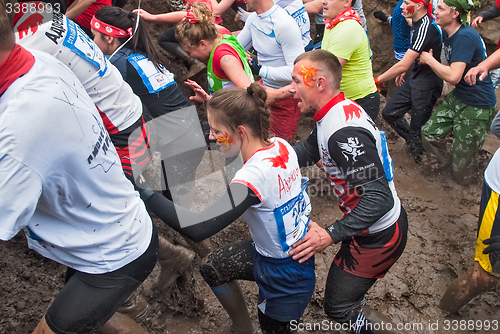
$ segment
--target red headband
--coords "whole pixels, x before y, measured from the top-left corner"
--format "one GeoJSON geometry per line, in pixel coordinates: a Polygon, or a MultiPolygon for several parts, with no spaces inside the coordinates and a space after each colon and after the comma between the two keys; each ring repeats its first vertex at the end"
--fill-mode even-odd
{"type": "Polygon", "coordinates": [[[433,14],[432,1],[428,2],[426,2],[422,0],[409,0],[417,3],[421,3],[428,8],[427,9],[428,15],[432,18],[434,18],[433,14]]]}
{"type": "Polygon", "coordinates": [[[192,8],[189,8],[185,16],[182,20],[183,22],[187,20],[190,23],[197,23],[199,22],[195,19],[194,14],[192,8]]]}
{"type": "Polygon", "coordinates": [[[131,27],[127,29],[127,31],[124,30],[105,23],[99,20],[94,16],[93,17],[91,21],[91,27],[97,31],[106,35],[113,37],[119,38],[123,38],[128,37],[133,35],[133,28],[131,27]]]}

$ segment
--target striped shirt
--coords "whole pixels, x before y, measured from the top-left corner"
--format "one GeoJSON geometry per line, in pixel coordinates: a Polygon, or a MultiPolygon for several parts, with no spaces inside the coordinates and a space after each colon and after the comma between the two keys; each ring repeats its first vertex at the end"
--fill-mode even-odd
{"type": "MultiPolygon", "coordinates": [[[[433,54],[436,60],[440,61],[441,50],[442,46],[442,35],[441,30],[437,25],[433,19],[426,14],[420,20],[413,22],[410,34],[411,44],[410,49],[418,53],[425,51],[433,50],[433,54]]],[[[417,58],[414,63],[411,76],[412,78],[412,87],[421,87],[432,88],[441,84],[442,80],[438,77],[428,65],[420,65],[417,58]]]]}

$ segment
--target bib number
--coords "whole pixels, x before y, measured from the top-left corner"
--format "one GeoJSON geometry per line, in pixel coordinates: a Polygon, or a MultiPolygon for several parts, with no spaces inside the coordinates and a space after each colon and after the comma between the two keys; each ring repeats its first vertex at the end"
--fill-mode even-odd
{"type": "Polygon", "coordinates": [[[287,252],[294,243],[302,238],[306,233],[307,226],[309,222],[309,215],[311,211],[310,199],[307,193],[308,178],[303,178],[304,182],[301,187],[301,192],[295,197],[276,209],[274,209],[274,214],[278,229],[278,233],[281,247],[284,252],[287,252]]]}
{"type": "Polygon", "coordinates": [[[307,13],[305,7],[302,7],[302,8],[290,15],[296,20],[297,24],[302,34],[303,35],[309,32],[310,26],[309,28],[307,13]]]}
{"type": "Polygon", "coordinates": [[[102,52],[99,48],[82,29],[69,19],[66,19],[68,27],[68,32],[63,44],[66,48],[67,47],[80,56],[95,66],[98,70],[100,77],[104,76],[107,70],[107,62],[102,52]]]}
{"type": "Polygon", "coordinates": [[[164,89],[175,82],[174,79],[174,75],[167,70],[161,65],[160,66],[161,70],[158,70],[151,61],[141,54],[134,54],[127,57],[128,60],[136,70],[140,76],[144,83],[150,93],[155,93],[160,91],[164,89]]]}

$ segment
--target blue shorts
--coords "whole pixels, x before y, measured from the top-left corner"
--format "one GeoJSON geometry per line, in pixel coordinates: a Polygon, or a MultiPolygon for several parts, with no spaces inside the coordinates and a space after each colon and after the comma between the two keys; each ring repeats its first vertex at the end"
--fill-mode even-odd
{"type": "Polygon", "coordinates": [[[290,258],[280,259],[264,257],[255,251],[254,262],[254,276],[259,288],[258,307],[265,315],[273,319],[283,322],[287,322],[300,319],[309,303],[315,288],[315,271],[314,256],[301,264],[297,261],[290,258]]]}

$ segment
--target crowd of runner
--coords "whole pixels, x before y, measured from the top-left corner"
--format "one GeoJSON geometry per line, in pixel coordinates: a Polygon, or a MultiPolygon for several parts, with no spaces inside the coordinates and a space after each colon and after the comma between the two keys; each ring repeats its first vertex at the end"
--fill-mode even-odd
{"type": "MultiPolygon", "coordinates": [[[[32,1],[0,0],[0,213],[0,240],[10,240],[22,229],[31,249],[68,267],[64,285],[32,333],[147,333],[136,321],[143,319],[149,305],[136,291],[158,262],[162,265],[157,287],[164,292],[190,265],[197,253],[202,259],[200,273],[231,319],[230,333],[251,334],[256,331],[237,280],[255,281],[258,287],[258,320],[262,334],[293,333],[312,297],[316,283],[314,255],[333,244],[341,244],[330,266],[324,290],[324,310],[327,316],[354,333],[401,333],[396,326],[376,326],[392,323],[388,317],[365,304],[365,295],[377,280],[383,278],[405,250],[409,221],[395,189],[393,163],[385,134],[374,122],[387,122],[408,144],[411,159],[425,167],[426,161],[451,162],[453,180],[469,185],[476,169],[476,160],[489,131],[500,138],[500,117],[495,117],[496,97],[491,72],[500,67],[500,49],[488,57],[485,44],[475,29],[480,22],[500,16],[500,0],[471,22],[469,13],[476,5],[472,0],[400,0],[389,17],[382,10],[374,13],[376,18],[391,25],[394,36],[394,57],[380,76],[373,77],[371,50],[361,0],[275,0],[169,1],[172,12],[151,14],[139,8],[129,12],[121,8],[128,2],[117,0],[32,1]],[[343,217],[323,228],[309,219],[311,204],[301,167],[322,168],[336,195],[343,217]],[[219,148],[225,159],[225,192],[201,212],[191,211],[197,169],[207,151],[219,148]],[[185,81],[195,95],[184,96],[148,34],[146,22],[167,23],[172,26],[159,35],[158,45],[187,66],[185,81]],[[241,216],[247,222],[251,237],[215,250],[209,239],[241,216]],[[193,251],[172,243],[159,234],[149,213],[184,237],[193,251]],[[143,174],[156,151],[161,159],[161,189],[152,189],[143,174]],[[294,143],[300,117],[311,112],[316,126],[305,141],[294,143]],[[220,15],[231,7],[243,29],[232,32],[225,28],[220,15]],[[208,122],[200,122],[197,107],[190,102],[204,103],[208,122]],[[206,69],[207,87],[189,78],[206,69]],[[444,82],[454,86],[436,109],[435,104],[442,94],[444,82]],[[316,36],[311,36],[309,15],[316,15],[316,36]],[[387,102],[378,120],[381,91],[387,102]],[[446,145],[452,133],[452,153],[446,145]]],[[[500,152],[496,152],[485,170],[474,266],[462,276],[450,283],[439,304],[445,312],[455,312],[475,296],[496,286],[500,280],[500,224],[497,220],[500,189],[500,152]]]]}

